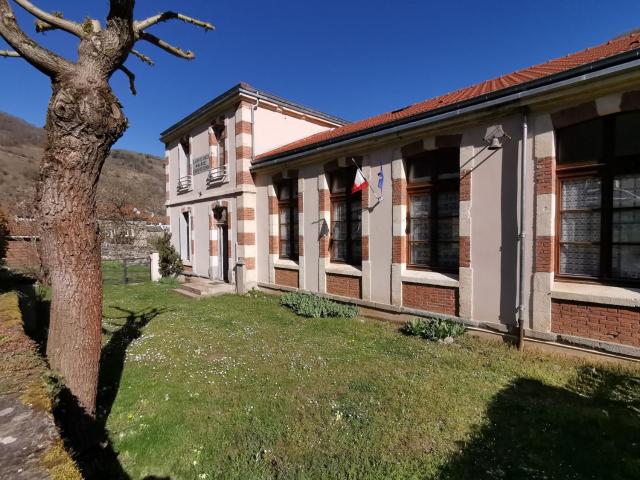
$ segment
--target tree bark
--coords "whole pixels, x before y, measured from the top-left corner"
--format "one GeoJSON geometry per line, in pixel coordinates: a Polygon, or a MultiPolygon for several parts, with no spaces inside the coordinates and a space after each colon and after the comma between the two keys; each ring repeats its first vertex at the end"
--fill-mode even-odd
{"type": "Polygon", "coordinates": [[[52,296],[47,354],[52,369],[62,375],[67,386],[90,416],[95,414],[101,340],[102,304],[101,254],[96,209],[96,193],[98,179],[103,165],[112,146],[126,129],[127,123],[119,102],[109,86],[107,77],[103,78],[95,71],[81,69],[53,81],[53,92],[49,106],[46,124],[47,138],[38,187],[39,210],[41,229],[41,256],[46,275],[52,286],[52,296]]]}

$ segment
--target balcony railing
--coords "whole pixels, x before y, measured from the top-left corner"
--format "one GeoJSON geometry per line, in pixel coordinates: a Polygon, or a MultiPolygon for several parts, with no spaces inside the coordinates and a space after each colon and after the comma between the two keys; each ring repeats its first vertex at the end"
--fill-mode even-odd
{"type": "Polygon", "coordinates": [[[207,177],[206,182],[207,187],[211,187],[215,185],[227,181],[227,166],[226,164],[211,169],[207,177]]]}
{"type": "Polygon", "coordinates": [[[178,180],[177,189],[177,193],[179,194],[187,192],[191,190],[192,190],[192,178],[191,174],[186,176],[180,177],[178,180]]]}

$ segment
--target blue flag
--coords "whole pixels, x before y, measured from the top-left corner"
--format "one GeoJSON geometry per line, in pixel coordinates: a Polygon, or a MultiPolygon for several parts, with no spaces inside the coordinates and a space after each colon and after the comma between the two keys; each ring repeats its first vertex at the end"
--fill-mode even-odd
{"type": "Polygon", "coordinates": [[[382,166],[380,166],[380,170],[378,173],[378,187],[381,191],[382,190],[384,182],[384,177],[383,170],[382,166]]]}

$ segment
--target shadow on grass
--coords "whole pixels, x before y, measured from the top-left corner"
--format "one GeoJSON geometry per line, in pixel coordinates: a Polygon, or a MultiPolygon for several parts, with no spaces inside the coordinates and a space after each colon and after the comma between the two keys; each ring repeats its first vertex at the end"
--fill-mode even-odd
{"type": "Polygon", "coordinates": [[[443,467],[438,478],[447,479],[621,479],[640,478],[640,378],[598,370],[585,366],[567,388],[555,388],[531,379],[518,379],[495,396],[487,411],[487,421],[473,433],[470,440],[461,446],[460,452],[443,467]]]}
{"type": "Polygon", "coordinates": [[[103,346],[101,354],[97,404],[97,414],[95,419],[85,414],[76,401],[75,397],[65,387],[61,390],[54,410],[54,414],[68,450],[72,452],[84,478],[91,479],[127,480],[130,478],[119,462],[117,453],[113,448],[105,426],[117,394],[123,372],[127,349],[132,342],[141,336],[142,330],[148,323],[166,310],[153,308],[135,312],[117,307],[112,307],[125,314],[120,320],[125,320],[124,324],[112,333],[107,343],[103,346]]]}

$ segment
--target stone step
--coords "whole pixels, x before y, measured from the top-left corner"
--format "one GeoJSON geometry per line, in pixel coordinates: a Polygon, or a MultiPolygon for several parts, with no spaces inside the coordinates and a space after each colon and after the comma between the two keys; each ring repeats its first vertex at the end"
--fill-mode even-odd
{"type": "Polygon", "coordinates": [[[198,294],[196,294],[192,292],[185,290],[181,288],[176,288],[178,289],[173,289],[173,292],[186,297],[194,299],[198,299],[203,298],[198,294]]]}

